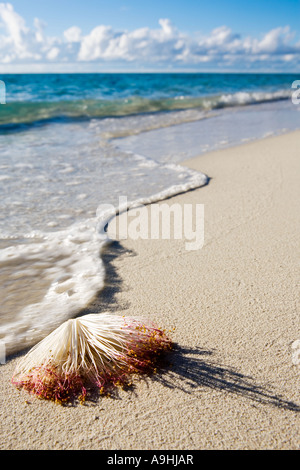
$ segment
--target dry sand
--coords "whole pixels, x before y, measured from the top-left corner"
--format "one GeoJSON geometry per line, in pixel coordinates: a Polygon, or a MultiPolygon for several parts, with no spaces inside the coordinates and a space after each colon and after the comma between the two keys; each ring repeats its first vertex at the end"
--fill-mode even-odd
{"type": "Polygon", "coordinates": [[[9,360],[1,368],[1,449],[107,449],[111,450],[278,449],[300,449],[300,406],[299,385],[300,369],[291,361],[291,344],[300,337],[297,281],[299,273],[299,177],[300,131],[201,156],[184,164],[206,173],[211,179],[207,186],[167,200],[168,204],[205,204],[205,244],[201,250],[187,252],[184,240],[126,240],[114,243],[104,255],[107,266],[107,286],[91,307],[89,311],[111,311],[136,316],[142,314],[169,329],[176,328],[172,336],[177,345],[171,357],[172,365],[163,373],[146,380],[137,381],[132,392],[121,391],[117,400],[107,398],[82,406],[65,407],[36,399],[13,388],[10,382],[16,359],[9,360]]]}

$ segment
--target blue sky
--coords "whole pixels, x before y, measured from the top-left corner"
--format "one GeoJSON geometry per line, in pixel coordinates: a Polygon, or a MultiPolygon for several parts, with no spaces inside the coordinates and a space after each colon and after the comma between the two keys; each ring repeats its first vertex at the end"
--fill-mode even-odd
{"type": "Polygon", "coordinates": [[[33,0],[14,0],[0,4],[0,72],[34,70],[38,71],[59,70],[73,71],[133,70],[205,70],[291,71],[300,71],[300,0],[238,0],[159,0],[144,3],[139,0],[53,0],[49,2],[33,0]]]}
{"type": "Polygon", "coordinates": [[[181,30],[188,32],[200,31],[207,34],[214,28],[225,25],[240,33],[258,35],[277,27],[289,25],[293,30],[300,30],[300,0],[164,0],[152,0],[146,3],[139,0],[53,0],[49,1],[33,0],[12,0],[16,11],[29,23],[33,23],[34,16],[46,21],[49,34],[58,34],[71,26],[77,25],[87,34],[91,29],[100,24],[110,25],[116,29],[135,29],[147,26],[151,28],[157,27],[158,19],[163,18],[168,18],[181,30]]]}

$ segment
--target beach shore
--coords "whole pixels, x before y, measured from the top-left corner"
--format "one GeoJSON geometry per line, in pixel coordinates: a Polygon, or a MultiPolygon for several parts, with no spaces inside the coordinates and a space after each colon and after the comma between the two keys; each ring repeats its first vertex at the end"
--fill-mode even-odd
{"type": "Polygon", "coordinates": [[[163,372],[144,380],[137,380],[132,391],[120,391],[118,399],[103,398],[83,406],[62,407],[51,402],[41,401],[14,388],[10,382],[17,358],[9,359],[1,368],[0,398],[1,449],[106,449],[110,450],[281,449],[300,449],[300,398],[299,393],[300,369],[292,363],[292,343],[300,337],[298,276],[299,272],[299,153],[300,131],[273,137],[204,155],[183,163],[189,167],[203,172],[210,177],[209,185],[163,201],[168,204],[204,204],[204,246],[197,250],[186,250],[186,240],[119,240],[108,247],[104,255],[107,271],[106,287],[87,310],[91,312],[109,311],[137,317],[142,315],[170,331],[176,346],[170,358],[171,364],[163,372]]]}

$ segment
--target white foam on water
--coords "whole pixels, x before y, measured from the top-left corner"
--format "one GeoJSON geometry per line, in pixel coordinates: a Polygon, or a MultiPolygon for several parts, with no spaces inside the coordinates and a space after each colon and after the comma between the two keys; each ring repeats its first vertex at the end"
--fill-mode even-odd
{"type": "MultiPolygon", "coordinates": [[[[128,187],[128,178],[124,176],[124,189],[127,188],[127,193],[117,194],[129,197],[124,206],[110,202],[105,208],[100,200],[93,217],[87,218],[84,210],[82,219],[68,227],[59,230],[59,225],[68,214],[60,214],[45,225],[54,231],[33,230],[23,234],[24,243],[16,242],[0,251],[0,270],[8,267],[6,280],[12,283],[24,281],[27,286],[29,303],[0,324],[0,338],[5,343],[8,354],[32,346],[67,319],[71,318],[90,303],[104,286],[105,276],[105,268],[100,253],[110,241],[104,229],[107,224],[116,214],[136,205],[152,203],[206,184],[208,179],[205,174],[171,163],[164,164],[128,151],[124,153],[126,163],[135,169],[136,191],[128,187]],[[35,281],[39,277],[44,283],[41,289],[42,297],[34,303],[30,302],[30,283],[35,281]],[[145,177],[149,185],[145,188],[145,177]],[[159,187],[164,189],[154,192],[159,187]],[[166,187],[166,180],[170,185],[166,187]],[[150,185],[155,183],[155,188],[150,185]]],[[[84,202],[89,195],[79,192],[76,197],[76,205],[84,202]]],[[[50,203],[56,196],[44,200],[50,203]]],[[[80,212],[80,206],[74,207],[80,212]]],[[[115,193],[114,202],[118,200],[115,193]]],[[[119,172],[118,177],[122,176],[119,172]]]]}
{"type": "Polygon", "coordinates": [[[264,91],[250,92],[242,91],[230,94],[225,94],[220,96],[217,101],[217,106],[236,106],[245,105],[283,100],[287,99],[291,97],[291,90],[278,90],[274,92],[262,92],[264,91]]]}
{"type": "Polygon", "coordinates": [[[34,344],[55,328],[63,321],[69,318],[88,304],[99,290],[103,287],[105,272],[104,266],[100,256],[100,252],[104,245],[104,241],[96,230],[94,220],[88,220],[63,231],[45,234],[43,239],[37,242],[9,247],[0,251],[0,266],[9,265],[17,270],[22,277],[41,276],[49,282],[49,287],[44,296],[39,302],[27,305],[15,316],[13,320],[0,326],[0,336],[6,345],[7,352],[10,353],[34,344]],[[25,266],[21,272],[19,265],[25,266]]]}

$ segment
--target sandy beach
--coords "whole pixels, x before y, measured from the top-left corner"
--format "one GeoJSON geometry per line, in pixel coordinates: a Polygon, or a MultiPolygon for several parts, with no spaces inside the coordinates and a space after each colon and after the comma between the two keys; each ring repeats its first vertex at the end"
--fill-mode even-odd
{"type": "Polygon", "coordinates": [[[196,450],[200,449],[219,450],[300,449],[300,398],[299,394],[300,368],[292,363],[292,343],[300,337],[298,276],[299,272],[299,154],[300,131],[273,137],[204,155],[184,163],[188,167],[204,172],[211,179],[206,186],[169,199],[164,204],[205,204],[205,245],[199,250],[187,251],[184,240],[121,240],[113,243],[104,254],[107,271],[106,287],[87,310],[91,312],[109,311],[136,317],[142,315],[169,330],[175,329],[171,334],[176,346],[170,357],[171,364],[152,378],[136,380],[133,391],[120,391],[117,399],[103,398],[83,405],[64,407],[35,398],[14,388],[10,382],[17,358],[8,358],[6,364],[1,366],[0,449],[196,450]]]}

